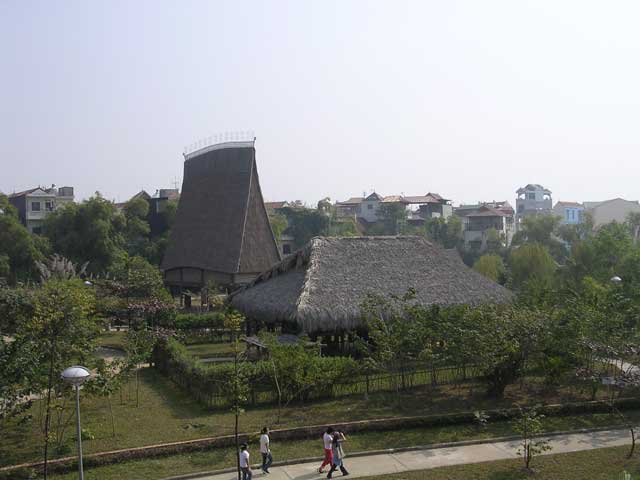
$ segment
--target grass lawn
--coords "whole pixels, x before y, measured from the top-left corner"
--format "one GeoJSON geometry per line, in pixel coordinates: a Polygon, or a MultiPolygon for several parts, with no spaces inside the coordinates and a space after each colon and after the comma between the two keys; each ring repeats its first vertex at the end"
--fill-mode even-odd
{"type": "Polygon", "coordinates": [[[367,477],[363,480],[467,480],[575,480],[624,480],[623,471],[631,474],[630,479],[637,480],[640,476],[640,458],[637,454],[631,459],[626,459],[629,447],[614,447],[587,451],[552,455],[536,458],[532,465],[535,475],[522,470],[522,460],[509,460],[438,468],[434,469],[408,472],[372,477],[367,477]]]}
{"type": "MultiPolygon", "coordinates": [[[[130,388],[124,388],[123,403],[117,393],[112,400],[116,426],[116,436],[112,437],[108,404],[105,398],[82,397],[83,426],[95,437],[82,443],[86,453],[228,434],[233,432],[233,414],[228,410],[208,411],[152,369],[143,369],[141,373],[140,406],[135,407],[135,389],[132,381],[130,388]]],[[[515,385],[507,390],[505,399],[499,402],[485,398],[480,386],[468,392],[469,387],[456,387],[424,388],[405,393],[387,393],[371,394],[368,401],[359,396],[294,406],[284,409],[279,423],[277,423],[277,409],[271,406],[262,408],[247,408],[241,419],[241,431],[257,431],[266,424],[273,428],[330,423],[353,420],[457,411],[509,407],[516,401],[525,402],[535,394],[536,401],[554,402],[559,400],[558,393],[543,395],[533,385],[533,392],[515,385]]],[[[40,460],[42,437],[38,423],[41,402],[37,402],[30,411],[34,419],[21,425],[11,421],[4,425],[0,445],[0,466],[40,460]]],[[[570,424],[566,418],[548,418],[549,429],[554,430],[610,424],[609,415],[576,417],[570,424]]],[[[442,441],[444,433],[430,429],[418,443],[429,443],[442,441]]],[[[468,438],[469,432],[459,428],[445,437],[449,440],[468,438]]],[[[67,429],[67,444],[73,452],[73,423],[67,429]]],[[[208,463],[218,453],[205,453],[208,463]]],[[[566,392],[561,392],[564,399],[575,399],[566,392]]],[[[640,414],[633,412],[630,416],[640,419],[640,414]]],[[[497,434],[502,434],[497,426],[492,426],[497,434]]]]}
{"type": "Polygon", "coordinates": [[[204,343],[200,344],[187,345],[186,347],[190,354],[198,358],[227,357],[232,357],[234,352],[232,343],[204,343]]]}
{"type": "MultiPolygon", "coordinates": [[[[86,469],[85,476],[87,480],[95,479],[116,480],[128,475],[132,478],[143,480],[154,480],[174,475],[233,467],[235,460],[232,447],[159,458],[124,462],[114,465],[86,469]]],[[[488,438],[514,434],[508,421],[489,425],[486,429],[479,429],[474,426],[453,426],[424,429],[410,429],[394,432],[372,432],[349,435],[349,451],[366,451],[393,447],[396,448],[476,438],[488,438]]],[[[290,442],[277,442],[276,435],[272,435],[272,449],[277,460],[288,460],[321,455],[321,444],[319,439],[290,442]]],[[[611,420],[605,416],[593,416],[555,419],[546,426],[550,430],[565,429],[606,424],[611,420]]],[[[57,480],[71,480],[75,478],[75,471],[66,474],[53,476],[57,480]]],[[[255,453],[259,447],[257,438],[250,442],[250,447],[255,453]]],[[[621,449],[620,457],[624,459],[628,446],[621,449]]],[[[443,476],[438,478],[468,478],[443,476]]],[[[635,417],[640,418],[640,411],[635,417]]]]}
{"type": "Polygon", "coordinates": [[[118,349],[123,350],[125,349],[124,345],[126,332],[124,331],[110,331],[101,333],[99,337],[97,342],[99,346],[109,347],[118,349]]]}

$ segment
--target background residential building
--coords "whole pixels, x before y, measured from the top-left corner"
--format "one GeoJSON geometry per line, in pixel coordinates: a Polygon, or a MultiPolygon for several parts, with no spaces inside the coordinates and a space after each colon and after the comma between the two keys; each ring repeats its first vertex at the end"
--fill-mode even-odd
{"type": "Polygon", "coordinates": [[[380,203],[383,202],[384,198],[376,192],[374,192],[362,200],[360,207],[360,212],[357,217],[367,222],[372,223],[378,221],[378,211],[380,203]]]}
{"type": "Polygon", "coordinates": [[[348,217],[365,221],[371,224],[380,220],[378,211],[381,204],[402,204],[407,212],[407,220],[414,225],[423,224],[426,219],[433,218],[449,218],[453,212],[451,200],[443,198],[439,194],[430,192],[425,195],[415,196],[394,195],[383,197],[374,191],[367,197],[352,197],[345,201],[336,203],[336,216],[343,218],[348,217]]]}
{"type": "Polygon", "coordinates": [[[342,202],[338,202],[335,204],[336,212],[336,216],[340,218],[352,218],[357,219],[360,213],[362,201],[364,200],[364,197],[352,197],[347,200],[342,202]]]}
{"type": "Polygon", "coordinates": [[[544,214],[551,214],[552,210],[552,202],[551,191],[538,184],[529,184],[524,187],[520,188],[516,191],[517,195],[516,204],[516,226],[520,224],[522,219],[527,215],[544,214]]]}
{"type": "Polygon", "coordinates": [[[148,220],[150,228],[151,235],[157,235],[165,231],[169,228],[167,215],[165,214],[168,202],[178,202],[180,197],[179,189],[175,188],[169,189],[158,189],[154,195],[147,199],[149,206],[148,220]]]}
{"type": "Polygon", "coordinates": [[[443,198],[439,194],[430,192],[422,196],[400,196],[401,202],[407,205],[409,212],[409,220],[423,219],[423,221],[432,218],[442,218],[447,219],[453,214],[453,208],[451,204],[451,200],[443,198]]]}
{"type": "Polygon", "coordinates": [[[465,249],[482,251],[486,249],[487,245],[487,241],[491,239],[491,231],[494,231],[498,235],[504,246],[509,246],[515,232],[515,225],[514,210],[507,201],[499,202],[481,202],[476,205],[463,205],[455,209],[455,214],[461,217],[463,222],[463,236],[465,249]]]}
{"type": "Polygon", "coordinates": [[[575,202],[558,201],[553,208],[552,214],[560,218],[560,223],[566,225],[573,225],[582,223],[583,219],[584,206],[582,204],[575,202]]]}
{"type": "Polygon", "coordinates": [[[9,195],[9,201],[18,211],[19,219],[31,233],[41,234],[42,225],[47,216],[59,208],[74,201],[74,191],[73,187],[63,187],[57,188],[54,184],[50,188],[38,187],[9,195]]]}
{"type": "Polygon", "coordinates": [[[265,202],[265,206],[268,215],[273,215],[281,213],[282,209],[290,206],[290,203],[286,201],[276,201],[272,202],[265,202]]]}
{"type": "Polygon", "coordinates": [[[640,203],[637,201],[631,201],[620,198],[616,198],[600,202],[584,202],[584,208],[592,217],[595,229],[605,224],[615,221],[619,223],[625,222],[630,213],[636,213],[640,212],[640,203]]]}

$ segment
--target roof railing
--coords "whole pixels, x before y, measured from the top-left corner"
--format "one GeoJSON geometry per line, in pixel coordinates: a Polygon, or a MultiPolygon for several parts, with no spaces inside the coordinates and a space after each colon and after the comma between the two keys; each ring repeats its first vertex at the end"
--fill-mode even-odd
{"type": "Polygon", "coordinates": [[[216,145],[234,142],[254,142],[256,138],[253,131],[231,131],[217,134],[204,138],[184,147],[183,155],[186,156],[199,150],[207,148],[216,145]]]}

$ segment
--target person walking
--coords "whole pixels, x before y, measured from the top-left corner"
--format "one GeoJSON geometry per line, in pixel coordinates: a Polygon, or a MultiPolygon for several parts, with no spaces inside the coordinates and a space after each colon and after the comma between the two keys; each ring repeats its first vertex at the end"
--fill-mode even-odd
{"type": "Polygon", "coordinates": [[[273,462],[272,454],[270,448],[270,444],[269,429],[265,426],[262,430],[260,438],[260,449],[262,457],[262,465],[261,470],[266,474],[270,473],[269,468],[273,462]]]}
{"type": "Polygon", "coordinates": [[[319,473],[324,473],[323,468],[327,465],[331,466],[333,461],[333,451],[332,453],[333,435],[334,430],[332,427],[328,427],[323,435],[324,455],[324,459],[321,465],[318,470],[319,473]]]}
{"type": "Polygon", "coordinates": [[[346,436],[341,432],[336,431],[333,434],[332,450],[333,458],[332,464],[327,476],[328,480],[332,478],[332,474],[335,470],[339,468],[343,476],[349,475],[349,473],[344,466],[343,461],[345,456],[342,444],[346,440],[346,436]]]}
{"type": "Polygon", "coordinates": [[[250,455],[248,449],[248,444],[244,443],[240,445],[240,467],[242,474],[242,480],[252,480],[252,473],[250,465],[250,455]]]}

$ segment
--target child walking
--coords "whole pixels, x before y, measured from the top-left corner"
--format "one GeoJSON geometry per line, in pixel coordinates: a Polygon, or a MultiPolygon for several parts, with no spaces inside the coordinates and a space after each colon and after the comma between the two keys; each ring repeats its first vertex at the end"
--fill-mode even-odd
{"type": "Polygon", "coordinates": [[[244,443],[240,445],[240,454],[239,452],[240,460],[240,467],[242,474],[242,480],[252,480],[252,473],[250,465],[250,455],[248,449],[248,444],[244,443]]]}
{"type": "Polygon", "coordinates": [[[342,444],[346,440],[346,436],[341,432],[336,431],[333,434],[332,450],[333,458],[332,464],[327,476],[328,480],[332,478],[332,474],[335,470],[339,468],[343,476],[349,475],[349,473],[344,466],[343,461],[345,456],[342,444]]]}

